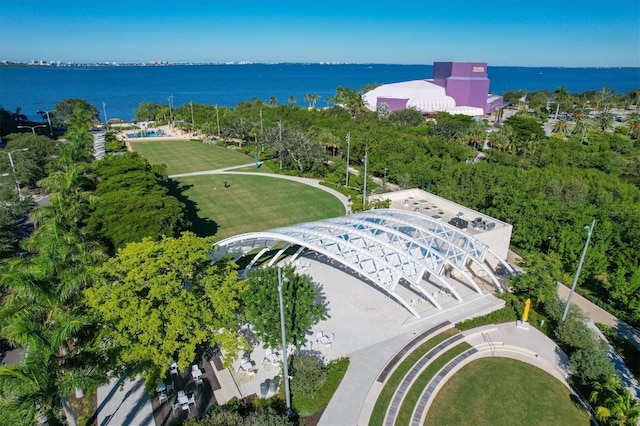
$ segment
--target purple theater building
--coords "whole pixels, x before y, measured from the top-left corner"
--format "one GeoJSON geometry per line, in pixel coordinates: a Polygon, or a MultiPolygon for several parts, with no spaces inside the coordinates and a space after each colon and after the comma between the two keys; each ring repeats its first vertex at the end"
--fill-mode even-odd
{"type": "Polygon", "coordinates": [[[382,85],[364,94],[363,98],[366,106],[372,111],[376,111],[379,106],[384,103],[393,111],[408,108],[415,109],[426,115],[436,113],[441,111],[453,114],[460,114],[481,117],[503,107],[503,101],[502,96],[493,95],[489,93],[489,81],[486,63],[472,62],[435,62],[433,66],[433,79],[416,80],[382,85]]]}

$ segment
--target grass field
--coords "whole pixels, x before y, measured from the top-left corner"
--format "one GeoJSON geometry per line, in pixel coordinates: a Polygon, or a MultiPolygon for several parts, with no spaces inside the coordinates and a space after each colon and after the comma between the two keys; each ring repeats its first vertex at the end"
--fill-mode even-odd
{"type": "Polygon", "coordinates": [[[575,425],[588,426],[590,422],[588,414],[573,402],[570,391],[557,380],[534,366],[518,361],[506,358],[485,358],[473,362],[464,367],[450,379],[438,393],[428,412],[425,425],[525,425],[529,424],[570,426],[575,425]]]}
{"type": "Polygon", "coordinates": [[[428,352],[437,345],[452,336],[458,333],[458,329],[453,329],[446,330],[423,343],[409,354],[400,364],[396,366],[392,373],[387,379],[378,397],[371,415],[369,425],[372,426],[380,426],[384,424],[384,417],[391,401],[396,391],[402,380],[414,365],[428,352]]]}
{"type": "MultiPolygon", "coordinates": [[[[172,140],[164,141],[142,141],[130,142],[133,150],[140,153],[152,164],[166,164],[168,168],[167,174],[172,175],[200,171],[212,170],[252,163],[255,160],[251,157],[233,150],[197,141],[172,140]]],[[[260,172],[270,172],[265,168],[261,167],[260,172]]]]}
{"type": "MultiPolygon", "coordinates": [[[[219,174],[221,175],[205,175],[177,178],[172,181],[172,194],[186,204],[193,231],[200,236],[216,236],[218,240],[242,233],[265,230],[278,227],[344,215],[345,211],[343,204],[335,197],[326,192],[310,186],[282,179],[260,176],[219,174]],[[230,188],[224,188],[224,181],[229,181],[230,188]]],[[[151,164],[163,163],[167,165],[169,175],[218,169],[252,163],[254,158],[229,149],[194,141],[172,140],[174,141],[144,141],[131,143],[133,149],[149,160],[151,164]]],[[[250,171],[271,172],[264,165],[260,169],[250,166],[237,171],[250,171]]]]}
{"type": "Polygon", "coordinates": [[[217,240],[242,233],[266,230],[272,228],[338,216],[345,214],[344,206],[337,198],[326,192],[310,186],[282,179],[261,176],[220,174],[183,177],[174,180],[179,186],[173,190],[181,195],[177,197],[187,204],[193,231],[200,236],[215,235],[217,240]],[[230,188],[224,188],[225,179],[230,184],[230,188]]]}

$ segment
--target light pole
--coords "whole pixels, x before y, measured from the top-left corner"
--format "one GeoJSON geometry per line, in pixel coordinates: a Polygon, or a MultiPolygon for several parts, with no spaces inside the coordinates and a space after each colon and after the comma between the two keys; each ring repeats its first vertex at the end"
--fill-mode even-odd
{"type": "Polygon", "coordinates": [[[587,238],[579,263],[573,283],[570,290],[564,311],[560,322],[564,322],[567,316],[569,309],[572,297],[574,293],[582,266],[584,261],[589,244],[595,224],[595,218],[592,222],[591,227],[586,226],[584,227],[588,232],[587,238]]]}
{"type": "Polygon", "coordinates": [[[107,131],[108,129],[108,120],[106,112],[106,104],[103,100],[102,104],[103,108],[103,112],[105,121],[105,127],[107,131]]]}
{"type": "Polygon", "coordinates": [[[42,124],[43,125],[38,125],[34,126],[22,125],[16,127],[20,129],[25,129],[27,128],[31,129],[31,130],[33,134],[37,134],[35,130],[37,128],[47,127],[46,125],[42,124]]]}
{"type": "Polygon", "coordinates": [[[368,153],[368,147],[365,148],[364,167],[364,174],[363,195],[363,209],[366,209],[367,197],[367,173],[368,153]]]}
{"type": "Polygon", "coordinates": [[[279,136],[279,156],[280,170],[282,170],[282,125],[282,121],[280,120],[278,120],[279,136]]]}
{"type": "MultiPolygon", "coordinates": [[[[20,149],[17,149],[9,152],[1,151],[8,155],[11,167],[14,175],[14,180],[15,178],[15,174],[16,172],[15,165],[12,158],[12,153],[21,151],[24,152],[29,151],[29,148],[24,148],[20,149]]],[[[16,178],[15,182],[18,190],[19,196],[20,201],[24,201],[24,198],[21,192],[20,184],[18,180],[16,178]]]]}
{"type": "Polygon", "coordinates": [[[37,113],[41,115],[46,114],[47,121],[50,129],[50,134],[52,138],[54,137],[52,127],[50,116],[49,114],[51,111],[42,110],[38,110],[37,113]]]}
{"type": "MultiPolygon", "coordinates": [[[[285,389],[286,405],[287,409],[286,410],[287,416],[291,416],[292,412],[291,405],[291,401],[289,385],[289,377],[287,359],[287,350],[285,326],[284,313],[282,290],[282,283],[283,281],[281,267],[278,265],[278,288],[279,300],[280,316],[282,340],[283,352],[283,361],[284,379],[285,389]]],[[[288,282],[288,280],[285,276],[284,282],[288,282]]]]}
{"type": "Polygon", "coordinates": [[[347,145],[347,154],[346,167],[346,183],[345,185],[348,190],[349,174],[349,164],[350,144],[350,132],[348,132],[346,137],[347,145]]]}
{"type": "Polygon", "coordinates": [[[193,105],[192,101],[190,101],[191,114],[192,118],[192,136],[194,136],[195,126],[194,120],[193,105]]]}
{"type": "Polygon", "coordinates": [[[216,113],[217,131],[218,139],[220,139],[220,128],[219,117],[218,106],[216,103],[215,108],[216,113]]]}
{"type": "Polygon", "coordinates": [[[169,103],[170,115],[170,121],[171,119],[170,128],[174,127],[173,126],[173,95],[170,95],[168,98],[169,103]]]}

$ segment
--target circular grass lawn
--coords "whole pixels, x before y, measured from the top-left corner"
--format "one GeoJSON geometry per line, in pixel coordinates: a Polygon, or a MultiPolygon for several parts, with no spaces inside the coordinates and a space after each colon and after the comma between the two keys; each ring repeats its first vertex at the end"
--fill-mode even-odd
{"type": "Polygon", "coordinates": [[[178,184],[177,192],[181,193],[180,197],[187,205],[193,232],[201,236],[214,235],[219,240],[243,233],[252,232],[344,215],[345,208],[341,201],[331,194],[315,187],[284,179],[262,176],[231,174],[219,174],[215,175],[203,175],[175,178],[178,184]],[[223,184],[226,180],[228,187],[223,184]]]}
{"type": "Polygon", "coordinates": [[[591,423],[589,416],[580,406],[573,402],[570,391],[559,381],[552,376],[529,364],[508,358],[485,358],[473,362],[465,366],[446,382],[431,405],[424,425],[531,425],[578,425],[587,426],[591,423]]]}

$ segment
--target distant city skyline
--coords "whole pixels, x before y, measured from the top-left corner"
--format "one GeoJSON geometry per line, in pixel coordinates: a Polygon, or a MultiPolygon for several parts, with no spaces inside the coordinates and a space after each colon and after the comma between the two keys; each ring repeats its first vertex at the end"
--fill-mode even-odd
{"type": "Polygon", "coordinates": [[[288,0],[258,1],[252,0],[220,1],[114,0],[101,2],[74,0],[3,0],[0,9],[0,59],[13,62],[52,61],[85,63],[168,62],[220,63],[231,62],[280,63],[357,63],[430,64],[436,61],[481,61],[497,66],[604,67],[640,67],[640,2],[636,0],[496,0],[492,1],[364,0],[288,0]]]}

